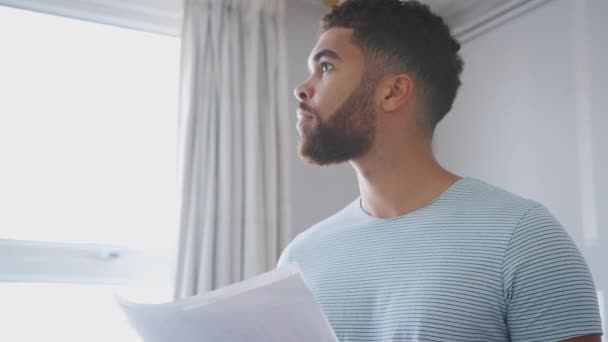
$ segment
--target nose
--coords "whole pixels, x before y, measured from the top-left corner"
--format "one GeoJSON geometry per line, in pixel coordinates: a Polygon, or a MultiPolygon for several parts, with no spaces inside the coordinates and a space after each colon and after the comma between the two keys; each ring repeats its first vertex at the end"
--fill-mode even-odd
{"type": "Polygon", "coordinates": [[[294,89],[294,94],[297,99],[302,102],[311,99],[314,94],[314,90],[306,81],[298,86],[294,89]]]}

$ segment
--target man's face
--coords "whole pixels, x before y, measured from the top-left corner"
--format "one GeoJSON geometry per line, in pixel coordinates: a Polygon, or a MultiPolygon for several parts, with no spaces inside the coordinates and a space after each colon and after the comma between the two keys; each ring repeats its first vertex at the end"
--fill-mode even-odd
{"type": "Polygon", "coordinates": [[[376,84],[365,71],[365,62],[363,52],[351,42],[352,29],[332,28],[322,34],[312,51],[308,64],[311,76],[294,90],[295,94],[299,101],[298,120],[297,128],[300,135],[299,152],[304,159],[314,164],[323,165],[347,161],[364,155],[369,149],[373,141],[375,129],[375,111],[373,97],[376,84]]]}

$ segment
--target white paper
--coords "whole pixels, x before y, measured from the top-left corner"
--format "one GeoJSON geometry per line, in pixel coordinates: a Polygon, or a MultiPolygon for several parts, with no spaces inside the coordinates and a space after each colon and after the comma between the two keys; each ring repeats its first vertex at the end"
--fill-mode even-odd
{"type": "Polygon", "coordinates": [[[194,296],[173,302],[158,304],[139,304],[117,297],[118,304],[124,311],[131,324],[145,342],[263,342],[338,342],[336,337],[326,317],[308,289],[297,266],[289,265],[236,284],[202,295],[194,296]]]}

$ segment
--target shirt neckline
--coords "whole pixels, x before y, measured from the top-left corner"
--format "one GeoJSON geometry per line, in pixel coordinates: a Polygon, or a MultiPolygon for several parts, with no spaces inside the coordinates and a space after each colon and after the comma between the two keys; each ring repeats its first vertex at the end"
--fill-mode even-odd
{"type": "Polygon", "coordinates": [[[417,215],[428,210],[447,195],[463,185],[473,179],[469,177],[462,177],[451,185],[442,193],[426,205],[420,208],[408,213],[398,216],[390,218],[379,218],[372,215],[368,213],[363,209],[362,204],[361,195],[355,200],[354,205],[359,216],[371,221],[382,222],[388,222],[397,220],[404,219],[417,215]]]}

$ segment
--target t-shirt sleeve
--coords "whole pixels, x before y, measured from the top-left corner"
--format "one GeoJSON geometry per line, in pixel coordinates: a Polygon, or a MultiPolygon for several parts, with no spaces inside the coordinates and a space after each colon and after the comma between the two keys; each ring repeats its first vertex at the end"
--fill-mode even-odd
{"type": "Polygon", "coordinates": [[[578,336],[602,333],[596,290],[586,262],[573,241],[561,225],[543,206],[538,205],[531,208],[522,218],[514,231],[506,251],[503,266],[504,295],[507,308],[507,323],[512,342],[557,341],[578,336]]]}
{"type": "Polygon", "coordinates": [[[277,262],[276,268],[282,267],[287,265],[289,258],[290,251],[289,253],[290,247],[292,245],[288,245],[283,251],[280,256],[277,262]]]}
{"type": "Polygon", "coordinates": [[[294,246],[299,236],[296,236],[284,249],[281,254],[277,262],[276,268],[280,268],[278,267],[283,267],[293,262],[292,257],[294,246]]]}

